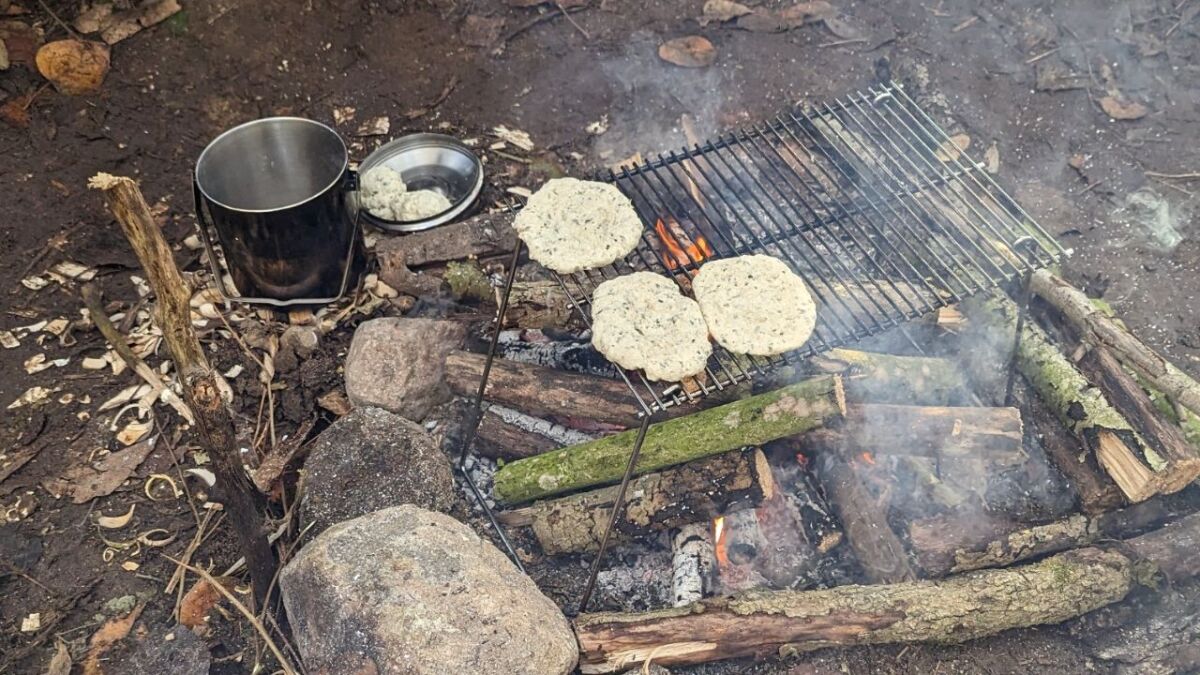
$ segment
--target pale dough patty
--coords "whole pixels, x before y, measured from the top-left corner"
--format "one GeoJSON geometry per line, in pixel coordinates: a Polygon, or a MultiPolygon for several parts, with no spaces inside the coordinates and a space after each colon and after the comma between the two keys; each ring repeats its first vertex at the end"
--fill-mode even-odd
{"type": "Polygon", "coordinates": [[[815,326],[816,306],[804,282],[782,261],[767,255],[747,255],[734,258],[716,260],[704,263],[693,280],[693,291],[711,334],[722,346],[735,353],[766,356],[779,354],[799,348],[810,338],[815,326]]]}
{"type": "Polygon", "coordinates": [[[668,278],[649,272],[637,272],[606,281],[597,287],[592,300],[592,341],[597,350],[611,361],[626,369],[643,370],[648,380],[677,381],[697,374],[703,370],[711,351],[707,328],[699,307],[695,301],[681,294],[678,286],[668,278]]]}
{"type": "Polygon", "coordinates": [[[643,227],[630,200],[611,184],[567,178],[551,179],[531,196],[526,206],[518,212],[513,224],[515,230],[528,247],[532,259],[562,275],[604,266],[628,255],[638,244],[643,227]]]}

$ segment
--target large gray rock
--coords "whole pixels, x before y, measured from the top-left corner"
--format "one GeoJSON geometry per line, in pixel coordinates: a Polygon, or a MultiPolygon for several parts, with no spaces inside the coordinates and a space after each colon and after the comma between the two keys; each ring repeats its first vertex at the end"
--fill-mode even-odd
{"type": "Polygon", "coordinates": [[[431,319],[388,317],[366,321],[356,329],[345,363],[345,380],[347,394],[353,405],[379,407],[417,421],[423,419],[434,406],[449,400],[450,392],[445,382],[444,369],[445,357],[450,351],[461,348],[465,339],[465,328],[458,323],[431,319]]]}
{"type": "Polygon", "coordinates": [[[280,575],[282,595],[306,671],[326,675],[366,673],[420,675],[470,674],[475,675],[554,675],[572,672],[579,650],[570,626],[556,606],[494,546],[480,538],[471,528],[447,516],[409,505],[382,510],[332,527],[302,548],[280,575]]]}
{"type": "Polygon", "coordinates": [[[378,408],[356,408],[320,434],[312,443],[312,449],[305,463],[304,491],[301,514],[303,524],[314,523],[312,533],[316,534],[334,524],[385,508],[405,504],[448,513],[461,508],[461,501],[453,480],[449,460],[423,428],[412,421],[378,408]]]}

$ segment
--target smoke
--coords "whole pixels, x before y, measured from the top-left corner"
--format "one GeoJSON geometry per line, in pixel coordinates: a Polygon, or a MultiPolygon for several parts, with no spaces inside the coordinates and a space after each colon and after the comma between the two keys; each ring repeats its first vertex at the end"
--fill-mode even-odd
{"type": "Polygon", "coordinates": [[[691,69],[678,67],[664,62],[657,56],[658,36],[644,31],[631,34],[619,55],[601,62],[600,69],[613,88],[614,101],[609,112],[607,132],[593,137],[593,155],[606,165],[618,163],[637,152],[648,158],[658,153],[681,148],[687,143],[680,116],[689,115],[700,141],[715,134],[722,127],[721,116],[730,99],[727,94],[731,86],[724,81],[718,68],[691,69]]]}

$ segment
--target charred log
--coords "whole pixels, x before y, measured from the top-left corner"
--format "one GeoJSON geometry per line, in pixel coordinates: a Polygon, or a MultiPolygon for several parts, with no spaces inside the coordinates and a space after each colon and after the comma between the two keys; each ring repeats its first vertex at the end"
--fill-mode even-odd
{"type": "Polygon", "coordinates": [[[849,546],[860,564],[867,579],[874,583],[892,583],[916,578],[902,544],[888,522],[888,500],[878,500],[870,493],[857,474],[854,462],[839,452],[835,451],[822,454],[817,460],[818,474],[831,506],[841,523],[849,546]]]}
{"type": "MultiPolygon", "coordinates": [[[[707,522],[722,514],[751,507],[774,494],[775,487],[768,464],[761,451],[753,449],[718,455],[639,477],[628,486],[625,511],[614,527],[614,535],[623,540],[654,532],[683,527],[694,522],[707,522]]],[[[595,551],[610,519],[617,488],[612,486],[543,502],[499,514],[499,520],[508,526],[530,526],[547,554],[595,551]]]]}

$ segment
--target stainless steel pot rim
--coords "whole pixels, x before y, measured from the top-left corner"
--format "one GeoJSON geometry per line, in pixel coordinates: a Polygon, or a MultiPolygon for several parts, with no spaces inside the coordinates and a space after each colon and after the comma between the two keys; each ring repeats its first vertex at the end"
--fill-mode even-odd
{"type": "Polygon", "coordinates": [[[465,144],[456,138],[447,135],[427,132],[422,132],[399,137],[382,145],[366,157],[359,165],[357,169],[360,175],[372,167],[384,163],[392,156],[400,151],[414,147],[439,146],[453,150],[469,158],[476,169],[476,178],[470,190],[447,210],[430,218],[413,221],[392,221],[377,217],[364,209],[360,209],[363,221],[385,230],[401,232],[414,232],[432,228],[446,223],[456,218],[472,205],[482,190],[484,179],[484,167],[477,155],[465,144]]]}
{"type": "Polygon", "coordinates": [[[266,213],[290,209],[304,204],[322,195],[342,181],[349,164],[349,153],[343,138],[336,130],[325,124],[308,118],[289,116],[276,116],[252,120],[238,125],[224,131],[207,144],[197,159],[195,166],[196,185],[205,198],[215,204],[232,211],[244,213],[266,213]],[[341,169],[329,184],[319,191],[307,198],[288,205],[262,209],[250,209],[234,207],[212,197],[204,187],[199,178],[199,169],[210,149],[227,136],[246,128],[260,124],[281,121],[305,123],[325,129],[337,139],[342,148],[343,160],[341,169]]]}

